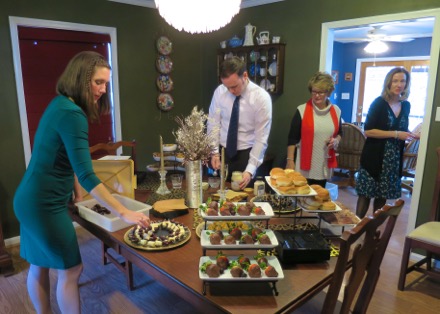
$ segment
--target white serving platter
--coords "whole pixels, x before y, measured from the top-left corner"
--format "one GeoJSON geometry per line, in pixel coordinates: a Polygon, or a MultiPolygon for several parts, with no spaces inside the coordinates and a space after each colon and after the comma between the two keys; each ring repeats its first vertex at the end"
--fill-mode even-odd
{"type": "Polygon", "coordinates": [[[335,210],[324,210],[320,209],[312,210],[306,209],[299,201],[298,203],[299,207],[305,212],[312,213],[328,213],[337,212],[342,210],[342,208],[335,203],[336,207],[335,210]]]}
{"type": "MultiPolygon", "coordinates": [[[[107,230],[108,231],[113,232],[122,229],[131,225],[127,223],[120,218],[116,216],[112,213],[104,215],[99,214],[91,209],[93,206],[99,203],[96,199],[91,199],[76,203],[78,208],[80,217],[97,225],[107,230]]],[[[131,199],[127,197],[116,194],[112,194],[117,200],[130,210],[139,212],[143,213],[148,216],[151,206],[147,204],[131,199]]]]}
{"type": "MultiPolygon", "coordinates": [[[[264,220],[269,219],[274,216],[274,213],[272,208],[270,204],[266,202],[254,202],[255,206],[261,206],[265,213],[265,215],[256,215],[252,213],[248,216],[239,215],[237,214],[233,216],[224,216],[220,215],[216,216],[209,216],[202,210],[200,210],[200,214],[203,219],[209,221],[219,220],[223,221],[234,220],[264,220]]],[[[234,202],[235,205],[240,204],[245,204],[245,202],[234,202]]],[[[206,206],[206,204],[202,204],[202,206],[206,206]]]]}
{"type": "MultiPolygon", "coordinates": [[[[243,244],[236,240],[236,244],[225,244],[224,239],[221,240],[220,244],[216,245],[215,244],[211,244],[209,239],[211,233],[215,233],[215,231],[209,230],[202,230],[200,239],[202,247],[208,249],[270,249],[278,246],[278,241],[273,231],[269,229],[264,229],[263,231],[269,238],[272,244],[262,244],[258,243],[258,241],[252,244],[243,244]]],[[[230,233],[226,231],[223,231],[223,235],[226,236],[230,233]]],[[[243,235],[247,234],[247,232],[243,230],[243,235]]]]}
{"type": "Polygon", "coordinates": [[[305,197],[309,196],[313,196],[317,195],[317,193],[314,189],[310,187],[310,192],[307,194],[285,194],[280,192],[276,187],[271,184],[271,180],[270,176],[266,176],[265,179],[268,184],[278,195],[285,196],[305,197]]]}
{"type": "MultiPolygon", "coordinates": [[[[263,268],[261,271],[262,274],[260,278],[252,278],[247,275],[247,277],[239,277],[241,278],[234,277],[230,274],[230,270],[226,269],[223,274],[216,278],[209,277],[207,274],[202,272],[200,268],[205,262],[210,261],[213,263],[216,263],[216,256],[201,256],[199,263],[199,278],[204,281],[266,281],[277,281],[285,278],[284,276],[282,268],[278,260],[275,256],[266,256],[269,265],[274,267],[278,274],[278,277],[267,277],[265,274],[263,268]]],[[[255,257],[251,256],[247,256],[252,264],[256,263],[255,257]]],[[[229,261],[237,260],[238,256],[228,256],[229,261]]]]}

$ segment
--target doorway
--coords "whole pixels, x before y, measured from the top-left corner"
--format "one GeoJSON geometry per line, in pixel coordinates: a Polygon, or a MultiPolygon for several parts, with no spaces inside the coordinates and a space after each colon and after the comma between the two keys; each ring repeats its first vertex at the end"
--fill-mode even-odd
{"type": "MultiPolygon", "coordinates": [[[[320,57],[320,70],[331,73],[332,67],[333,47],[334,31],[338,29],[359,27],[376,23],[384,23],[403,20],[407,20],[430,17],[435,19],[432,35],[432,43],[430,53],[430,62],[428,90],[426,101],[424,121],[422,129],[422,134],[427,134],[430,127],[431,116],[433,111],[433,103],[435,84],[436,81],[440,47],[440,9],[431,9],[433,10],[414,11],[395,14],[367,17],[363,18],[323,23],[322,26],[322,31],[320,57]]],[[[420,199],[420,191],[423,178],[423,171],[416,172],[415,182],[407,227],[409,231],[415,229],[418,206],[420,199]]],[[[420,155],[418,162],[419,169],[424,169],[426,151],[428,136],[422,136],[419,149],[420,155]]]]}
{"type": "Polygon", "coordinates": [[[112,44],[109,53],[109,59],[112,66],[112,98],[115,133],[116,142],[122,138],[121,133],[119,94],[117,54],[117,46],[116,29],[111,27],[105,27],[93,25],[79,24],[55,21],[44,20],[15,17],[9,17],[15,75],[21,126],[26,168],[29,163],[31,155],[31,141],[29,123],[27,115],[25,94],[24,88],[22,62],[20,52],[19,27],[29,27],[62,30],[77,32],[83,32],[103,34],[110,36],[110,40],[112,44]]]}

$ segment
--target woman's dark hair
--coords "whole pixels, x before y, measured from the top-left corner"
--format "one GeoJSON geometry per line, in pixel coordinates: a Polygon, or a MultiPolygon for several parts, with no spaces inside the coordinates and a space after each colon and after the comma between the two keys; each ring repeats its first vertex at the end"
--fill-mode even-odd
{"type": "Polygon", "coordinates": [[[102,95],[95,106],[94,97],[91,90],[91,80],[97,68],[104,67],[112,70],[107,60],[99,53],[92,51],[83,51],[74,56],[69,62],[57,83],[56,89],[57,93],[63,95],[72,99],[78,106],[82,108],[91,121],[99,120],[99,115],[110,112],[110,103],[108,91],[102,95]]]}
{"type": "Polygon", "coordinates": [[[400,95],[400,99],[398,100],[407,100],[409,96],[410,90],[410,82],[411,80],[409,72],[404,68],[402,67],[396,67],[389,71],[386,76],[384,82],[383,88],[381,96],[387,101],[389,101],[392,99],[393,95],[390,90],[393,78],[394,75],[398,73],[404,73],[406,77],[406,82],[405,87],[401,94],[400,95]]]}
{"type": "Polygon", "coordinates": [[[246,70],[246,63],[240,58],[236,56],[234,56],[234,57],[226,59],[221,65],[220,70],[220,78],[222,79],[227,78],[233,74],[237,74],[238,76],[242,76],[246,70]]]}

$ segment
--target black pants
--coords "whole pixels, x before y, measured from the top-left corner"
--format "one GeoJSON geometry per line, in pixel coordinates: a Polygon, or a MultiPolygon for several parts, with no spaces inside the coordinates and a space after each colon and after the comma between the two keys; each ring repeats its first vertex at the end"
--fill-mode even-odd
{"type": "Polygon", "coordinates": [[[324,189],[327,181],[326,179],[322,180],[311,179],[307,178],[307,183],[310,185],[316,184],[322,186],[324,189]]]}
{"type": "MultiPolygon", "coordinates": [[[[230,182],[232,174],[235,171],[239,171],[244,172],[248,163],[249,159],[250,153],[251,148],[243,150],[241,150],[237,151],[237,153],[231,160],[225,153],[225,162],[228,166],[228,175],[226,181],[230,182]]],[[[220,152],[222,148],[223,147],[220,147],[220,152]]]]}

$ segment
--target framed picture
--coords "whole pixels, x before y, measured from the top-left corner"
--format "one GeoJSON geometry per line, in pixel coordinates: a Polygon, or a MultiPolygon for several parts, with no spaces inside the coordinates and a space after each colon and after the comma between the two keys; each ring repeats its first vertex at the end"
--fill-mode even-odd
{"type": "Polygon", "coordinates": [[[345,72],[345,81],[352,81],[352,73],[351,72],[347,72],[346,74],[345,72]]]}
{"type": "Polygon", "coordinates": [[[331,74],[334,80],[335,84],[338,84],[339,71],[332,70],[331,74]]]}

